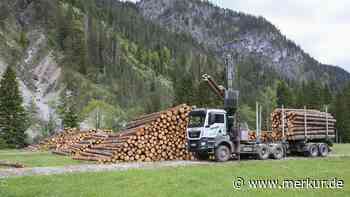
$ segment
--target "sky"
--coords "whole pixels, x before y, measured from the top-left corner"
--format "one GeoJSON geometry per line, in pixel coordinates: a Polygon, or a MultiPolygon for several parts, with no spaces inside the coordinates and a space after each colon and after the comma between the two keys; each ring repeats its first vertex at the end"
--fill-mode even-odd
{"type": "Polygon", "coordinates": [[[223,8],[228,8],[236,11],[240,11],[251,14],[264,17],[280,29],[282,33],[292,40],[313,57],[322,63],[340,66],[350,72],[350,12],[348,12],[350,5],[350,0],[263,0],[209,0],[213,3],[223,8]]]}

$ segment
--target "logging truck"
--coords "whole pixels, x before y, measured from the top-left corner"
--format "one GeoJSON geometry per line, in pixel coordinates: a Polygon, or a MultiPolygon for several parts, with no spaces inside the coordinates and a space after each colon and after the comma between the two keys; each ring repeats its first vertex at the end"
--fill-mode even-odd
{"type": "MultiPolygon", "coordinates": [[[[188,150],[193,153],[200,159],[205,159],[213,155],[217,161],[223,162],[235,157],[239,160],[241,155],[253,157],[262,160],[270,158],[277,159],[281,159],[290,154],[300,153],[310,157],[315,157],[319,156],[324,157],[328,155],[334,136],[331,130],[327,133],[318,133],[311,131],[303,130],[304,134],[299,134],[290,138],[286,136],[281,136],[280,140],[276,141],[263,141],[258,137],[255,141],[249,140],[248,130],[235,122],[235,118],[229,115],[225,110],[215,109],[196,109],[189,113],[190,120],[187,128],[188,150]]],[[[313,121],[307,124],[312,125],[313,121]]]]}
{"type": "MultiPolygon", "coordinates": [[[[261,118],[257,120],[256,140],[249,139],[249,129],[243,128],[239,120],[238,105],[239,92],[233,88],[234,74],[234,59],[229,53],[226,60],[226,72],[227,88],[219,85],[207,74],[203,75],[203,80],[207,82],[212,91],[224,101],[224,109],[195,109],[189,113],[189,121],[187,129],[187,147],[189,151],[193,153],[200,159],[205,159],[214,156],[215,160],[222,162],[226,161],[234,157],[239,160],[242,155],[253,156],[259,159],[264,160],[269,158],[280,159],[291,153],[302,153],[308,156],[313,157],[321,156],[324,157],[328,155],[334,136],[334,125],[335,119],[327,113],[318,113],[313,110],[309,111],[304,108],[304,111],[298,110],[294,113],[288,113],[289,123],[287,123],[287,113],[282,109],[279,115],[277,128],[281,134],[280,139],[268,140],[262,140],[259,125],[259,121],[261,129],[261,118]]],[[[259,115],[259,107],[257,107],[257,118],[259,115]]]]}

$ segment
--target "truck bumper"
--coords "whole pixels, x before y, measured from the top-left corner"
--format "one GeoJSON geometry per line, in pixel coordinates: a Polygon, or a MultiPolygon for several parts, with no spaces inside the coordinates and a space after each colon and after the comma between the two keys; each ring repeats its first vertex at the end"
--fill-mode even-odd
{"type": "Polygon", "coordinates": [[[204,139],[196,140],[188,140],[187,147],[190,152],[203,153],[214,153],[214,151],[215,141],[207,138],[202,138],[204,139]]]}

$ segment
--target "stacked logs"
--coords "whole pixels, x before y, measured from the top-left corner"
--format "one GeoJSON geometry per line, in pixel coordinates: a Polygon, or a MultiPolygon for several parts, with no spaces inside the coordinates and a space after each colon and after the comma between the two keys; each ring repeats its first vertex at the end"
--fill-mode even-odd
{"type": "Polygon", "coordinates": [[[147,161],[180,160],[191,160],[195,158],[187,151],[185,146],[186,142],[186,128],[189,120],[188,115],[192,108],[184,104],[164,111],[158,112],[141,116],[127,124],[126,129],[117,133],[113,133],[109,130],[95,130],[81,131],[78,129],[67,129],[51,137],[44,140],[37,145],[29,147],[28,149],[37,149],[51,150],[54,154],[70,156],[77,160],[97,161],[101,163],[114,163],[120,161],[147,161]]]}
{"type": "Polygon", "coordinates": [[[335,125],[336,121],[334,117],[329,113],[321,112],[317,110],[292,109],[283,109],[284,113],[284,116],[282,114],[282,109],[277,109],[271,114],[272,122],[272,127],[274,132],[282,133],[283,122],[284,124],[285,132],[287,140],[297,140],[312,139],[316,139],[335,138],[335,125]],[[284,122],[282,121],[282,117],[284,117],[284,122]]]}
{"type": "Polygon", "coordinates": [[[42,141],[37,145],[30,147],[37,148],[43,150],[52,150],[53,154],[66,155],[71,155],[81,150],[77,147],[80,143],[84,143],[87,141],[91,140],[91,142],[96,143],[98,143],[102,141],[95,138],[97,137],[94,137],[100,133],[109,133],[112,131],[108,130],[95,130],[93,129],[85,131],[82,131],[78,129],[74,128],[68,128],[64,130],[51,137],[47,138],[42,141]]]}
{"type": "MultiPolygon", "coordinates": [[[[260,141],[265,143],[266,142],[274,142],[278,141],[282,138],[282,134],[281,132],[273,131],[262,131],[260,135],[260,141]]],[[[248,134],[248,140],[251,141],[255,141],[257,140],[257,136],[256,131],[250,131],[248,134]]]]}
{"type": "Polygon", "coordinates": [[[103,142],[103,140],[107,138],[109,133],[110,135],[112,130],[102,130],[98,129],[98,130],[93,129],[87,130],[81,130],[74,128],[69,128],[62,131],[51,137],[45,139],[38,144],[27,146],[26,150],[32,151],[45,150],[51,150],[51,152],[55,154],[67,156],[74,155],[84,149],[92,145],[95,145],[103,142]]]}
{"type": "Polygon", "coordinates": [[[195,159],[187,151],[185,146],[186,142],[186,127],[189,120],[188,115],[192,108],[184,104],[164,111],[142,116],[132,121],[126,126],[126,130],[114,134],[110,133],[105,135],[103,134],[95,134],[94,139],[99,136],[101,141],[97,142],[92,142],[84,139],[74,146],[80,150],[75,152],[73,159],[80,160],[97,161],[103,163],[114,163],[120,161],[144,161],[148,162],[153,161],[176,160],[186,160],[195,159]]]}

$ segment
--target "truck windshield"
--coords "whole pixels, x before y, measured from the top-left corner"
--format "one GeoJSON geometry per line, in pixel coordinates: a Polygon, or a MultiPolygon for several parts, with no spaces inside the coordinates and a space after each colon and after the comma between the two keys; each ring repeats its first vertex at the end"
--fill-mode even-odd
{"type": "Polygon", "coordinates": [[[190,119],[188,127],[190,128],[199,127],[203,127],[205,122],[206,112],[202,111],[193,111],[192,113],[191,111],[189,115],[190,119]]]}

